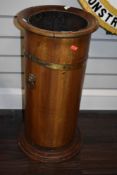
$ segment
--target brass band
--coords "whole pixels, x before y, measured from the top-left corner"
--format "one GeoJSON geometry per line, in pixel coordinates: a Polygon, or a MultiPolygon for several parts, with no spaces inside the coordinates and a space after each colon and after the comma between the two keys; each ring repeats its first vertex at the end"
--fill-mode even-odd
{"type": "Polygon", "coordinates": [[[26,52],[24,52],[24,56],[30,60],[40,65],[41,66],[51,69],[59,70],[63,70],[67,71],[69,70],[78,69],[82,67],[80,66],[84,66],[86,61],[86,58],[79,62],[80,63],[72,64],[62,64],[50,63],[39,58],[38,58],[31,54],[26,52]]]}

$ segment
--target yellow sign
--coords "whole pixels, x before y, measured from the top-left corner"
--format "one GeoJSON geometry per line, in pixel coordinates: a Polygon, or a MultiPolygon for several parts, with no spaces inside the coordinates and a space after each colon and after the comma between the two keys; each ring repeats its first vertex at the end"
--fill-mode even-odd
{"type": "Polygon", "coordinates": [[[93,14],[98,19],[100,26],[101,26],[107,30],[113,33],[113,34],[117,34],[117,7],[116,9],[117,5],[117,0],[79,0],[84,9],[93,14]]]}

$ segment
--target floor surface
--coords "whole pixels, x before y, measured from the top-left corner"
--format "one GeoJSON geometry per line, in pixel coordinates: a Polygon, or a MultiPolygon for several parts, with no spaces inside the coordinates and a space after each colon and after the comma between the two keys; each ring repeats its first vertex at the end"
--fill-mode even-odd
{"type": "Polygon", "coordinates": [[[79,117],[78,124],[82,134],[82,142],[83,142],[81,150],[79,154],[70,160],[62,163],[41,163],[30,160],[18,147],[17,143],[17,139],[20,132],[21,125],[23,120],[21,111],[7,110],[1,110],[0,113],[0,175],[117,175],[117,111],[81,111],[79,117]]]}

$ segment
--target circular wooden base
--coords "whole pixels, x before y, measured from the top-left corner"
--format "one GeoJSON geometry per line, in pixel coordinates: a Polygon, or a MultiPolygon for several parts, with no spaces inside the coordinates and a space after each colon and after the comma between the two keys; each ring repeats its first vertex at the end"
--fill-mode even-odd
{"type": "Polygon", "coordinates": [[[34,146],[28,143],[25,137],[24,136],[24,135],[21,136],[19,140],[18,144],[22,151],[29,157],[34,160],[41,162],[61,162],[69,159],[76,155],[80,150],[80,135],[78,132],[72,142],[68,145],[61,148],[52,149],[44,148],[40,148],[36,146],[34,146]]]}

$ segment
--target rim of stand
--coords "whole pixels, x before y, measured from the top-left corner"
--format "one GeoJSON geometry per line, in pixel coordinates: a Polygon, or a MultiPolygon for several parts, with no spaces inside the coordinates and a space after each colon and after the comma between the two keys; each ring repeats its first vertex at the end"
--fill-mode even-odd
{"type": "Polygon", "coordinates": [[[23,29],[27,30],[34,33],[46,36],[53,37],[69,37],[67,38],[74,37],[78,37],[84,35],[90,34],[95,31],[98,27],[98,22],[96,18],[91,14],[90,13],[83,10],[77,8],[71,7],[69,9],[65,10],[64,6],[52,5],[48,5],[44,6],[38,6],[27,8],[21,11],[17,14],[17,21],[23,29]],[[87,24],[85,28],[81,28],[80,30],[72,31],[53,31],[40,28],[35,26],[30,23],[28,23],[27,19],[32,16],[38,14],[36,13],[48,12],[50,11],[65,12],[66,12],[70,14],[73,14],[82,18],[87,22],[87,24]]]}

